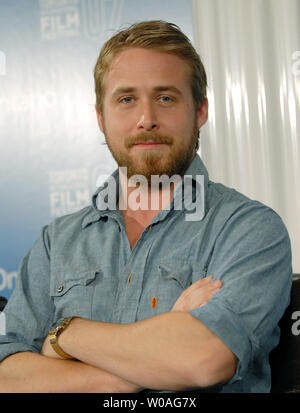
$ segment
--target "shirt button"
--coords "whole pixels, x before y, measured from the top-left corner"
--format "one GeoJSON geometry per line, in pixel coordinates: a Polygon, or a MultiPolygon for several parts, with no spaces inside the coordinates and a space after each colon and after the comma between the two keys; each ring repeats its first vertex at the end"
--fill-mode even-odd
{"type": "Polygon", "coordinates": [[[62,292],[64,288],[64,284],[61,282],[57,290],[58,293],[61,293],[62,292]]]}
{"type": "Polygon", "coordinates": [[[132,278],[132,274],[131,272],[128,278],[128,285],[130,285],[132,278]]]}

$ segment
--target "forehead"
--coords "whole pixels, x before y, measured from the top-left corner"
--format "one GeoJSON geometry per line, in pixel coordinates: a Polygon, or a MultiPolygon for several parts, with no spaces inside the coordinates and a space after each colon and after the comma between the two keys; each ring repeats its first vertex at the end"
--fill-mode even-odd
{"type": "Polygon", "coordinates": [[[105,86],[106,92],[111,93],[118,87],[142,87],[146,88],[156,87],[164,83],[173,85],[180,88],[189,88],[190,80],[190,69],[187,63],[181,58],[173,54],[140,48],[129,48],[118,53],[113,59],[105,78],[105,86]]]}

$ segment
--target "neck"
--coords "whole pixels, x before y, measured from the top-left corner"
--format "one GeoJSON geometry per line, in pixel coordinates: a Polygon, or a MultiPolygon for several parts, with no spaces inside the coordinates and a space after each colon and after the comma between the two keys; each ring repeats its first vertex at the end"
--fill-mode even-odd
{"type": "Polygon", "coordinates": [[[129,217],[133,218],[141,224],[146,226],[160,211],[168,206],[172,201],[174,189],[176,185],[181,181],[181,178],[167,180],[163,181],[159,180],[154,180],[149,184],[145,177],[144,179],[129,179],[122,169],[121,167],[119,171],[121,190],[119,202],[119,207],[124,217],[129,217]]]}

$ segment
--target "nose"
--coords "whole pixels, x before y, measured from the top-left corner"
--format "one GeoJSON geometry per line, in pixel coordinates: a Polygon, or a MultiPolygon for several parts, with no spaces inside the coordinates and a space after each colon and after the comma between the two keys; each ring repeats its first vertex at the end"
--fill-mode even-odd
{"type": "Polygon", "coordinates": [[[141,110],[139,118],[137,122],[137,127],[139,130],[150,131],[156,130],[158,128],[158,124],[156,114],[154,109],[151,103],[144,103],[141,110]]]}

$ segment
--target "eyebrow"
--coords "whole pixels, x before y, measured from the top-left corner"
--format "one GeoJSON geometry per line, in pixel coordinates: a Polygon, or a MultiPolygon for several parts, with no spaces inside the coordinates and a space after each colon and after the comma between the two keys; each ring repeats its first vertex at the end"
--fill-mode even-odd
{"type": "MultiPolygon", "coordinates": [[[[154,91],[159,92],[165,92],[170,91],[177,94],[178,95],[182,95],[182,93],[177,87],[170,85],[166,85],[164,86],[157,86],[153,88],[154,91]]],[[[116,89],[112,94],[113,97],[124,93],[131,93],[136,91],[136,88],[134,87],[120,87],[116,89]]]]}
{"type": "Polygon", "coordinates": [[[166,85],[168,86],[158,86],[153,89],[156,91],[171,91],[177,94],[181,95],[182,93],[177,87],[170,85],[166,85]]]}
{"type": "Polygon", "coordinates": [[[112,96],[114,96],[125,93],[130,93],[136,90],[134,87],[120,87],[116,89],[112,94],[112,96]]]}

